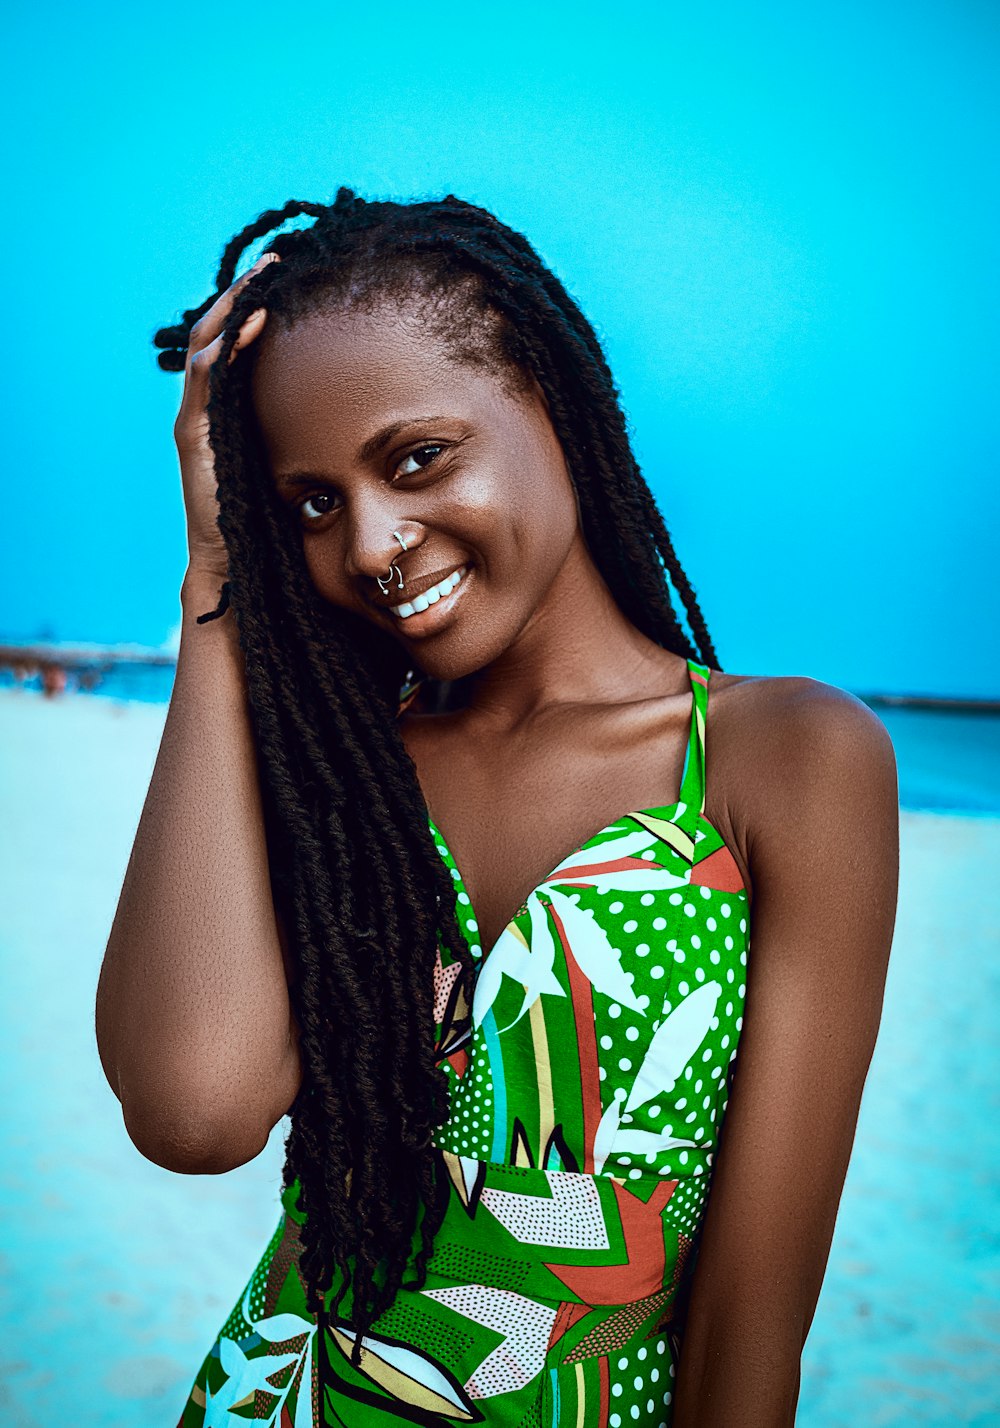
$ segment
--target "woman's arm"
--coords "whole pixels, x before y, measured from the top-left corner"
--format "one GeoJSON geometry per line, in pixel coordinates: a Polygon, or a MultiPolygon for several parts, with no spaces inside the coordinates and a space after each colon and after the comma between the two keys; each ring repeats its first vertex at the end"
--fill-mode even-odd
{"type": "Polygon", "coordinates": [[[803,1349],[823,1281],[866,1078],[878,1031],[895,916],[898,873],[898,794],[892,742],[880,720],[854,696],[812,680],[778,681],[782,694],[760,732],[752,825],[745,834],[754,890],[745,1020],[696,1265],[675,1399],[675,1428],[782,1428],[794,1424],[803,1349]]]}
{"type": "Polygon", "coordinates": [[[182,633],[175,683],[158,755],[127,870],[100,977],[96,1013],[97,1044],[109,1083],[121,1101],[127,1131],[143,1155],[173,1170],[220,1173],[259,1154],[274,1123],[287,1111],[299,1085],[300,1069],[281,945],[271,893],[257,769],[239,647],[232,613],[198,626],[196,616],[218,603],[219,577],[189,570],[182,591],[182,633]]]}
{"type": "MultiPolygon", "coordinates": [[[[222,333],[235,296],[275,254],[267,254],[225,291],[191,329],[182,398],[174,428],[181,468],[190,558],[181,593],[182,633],[174,687],[160,747],[103,963],[97,995],[96,1028],[101,1064],[122,1106],[127,1132],[144,1155],[174,1171],[222,1172],[255,1156],[296,1095],[301,1076],[296,1027],[290,1011],[284,942],[272,902],[257,765],[237,631],[231,612],[199,626],[196,616],[216,607],[228,556],[217,523],[216,477],[207,414],[210,370],[221,351],[222,333]]],[[[246,318],[229,359],[258,336],[267,318],[263,307],[246,318]]]]}

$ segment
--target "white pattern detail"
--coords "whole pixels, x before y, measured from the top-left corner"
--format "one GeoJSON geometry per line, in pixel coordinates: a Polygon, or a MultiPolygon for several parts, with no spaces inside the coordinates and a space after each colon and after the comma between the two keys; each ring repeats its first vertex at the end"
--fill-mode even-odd
{"type": "Polygon", "coordinates": [[[568,1172],[545,1171],[552,1195],[551,1199],[488,1187],[482,1189],[480,1201],[519,1243],[541,1245],[562,1249],[608,1249],[609,1242],[598,1188],[591,1175],[568,1172]]]}
{"type": "Polygon", "coordinates": [[[612,946],[605,929],[590,910],[581,909],[559,890],[552,888],[548,894],[565,927],[570,950],[580,969],[596,990],[602,993],[614,1002],[627,1007],[641,1015],[645,1013],[623,970],[619,950],[612,946]]]}
{"type": "Polygon", "coordinates": [[[550,1334],[557,1310],[511,1291],[493,1287],[473,1284],[420,1291],[425,1295],[450,1308],[460,1315],[504,1335],[504,1340],[481,1363],[463,1387],[472,1399],[482,1399],[522,1389],[543,1370],[550,1334]]]}
{"type": "Polygon", "coordinates": [[[645,891],[676,888],[690,885],[690,867],[680,875],[662,867],[617,869],[610,865],[625,858],[635,858],[659,840],[649,829],[641,828],[610,840],[603,840],[598,846],[579,850],[563,861],[546,880],[545,886],[581,882],[602,892],[645,891]],[[582,868],[592,870],[578,875],[576,870],[582,868]],[[599,871],[601,864],[608,865],[607,872],[599,871]]]}
{"type": "Polygon", "coordinates": [[[264,1341],[272,1343],[286,1341],[304,1333],[308,1336],[298,1353],[259,1355],[249,1359],[235,1341],[219,1336],[220,1361],[227,1377],[214,1394],[206,1387],[204,1428],[229,1428],[236,1420],[229,1410],[258,1388],[277,1397],[269,1417],[262,1421],[271,1428],[278,1423],[296,1377],[295,1372],[284,1389],[277,1389],[268,1381],[269,1377],[290,1364],[302,1362],[302,1371],[297,1386],[295,1428],[312,1428],[312,1347],[317,1325],[289,1312],[255,1320],[250,1307],[252,1280],[243,1296],[242,1311],[244,1320],[264,1341]]]}
{"type": "Polygon", "coordinates": [[[682,1000],[663,1022],[654,1036],[633,1084],[625,1109],[630,1112],[671,1087],[702,1043],[710,1028],[722,987],[717,981],[700,985],[682,1000]]]}
{"type": "Polygon", "coordinates": [[[599,1175],[603,1170],[604,1166],[619,1131],[624,1095],[624,1091],[619,1087],[619,1092],[612,1100],[604,1112],[595,1137],[593,1151],[594,1173],[599,1175]]]}
{"type": "Polygon", "coordinates": [[[626,1099],[622,1087],[605,1109],[595,1135],[593,1150],[594,1174],[601,1174],[611,1154],[652,1154],[679,1146],[696,1146],[697,1142],[629,1128],[621,1129],[622,1118],[653,1098],[669,1091],[701,1045],[710,1028],[722,989],[720,982],[704,983],[687,995],[663,1021],[656,1031],[626,1099]]]}
{"type": "Polygon", "coordinates": [[[565,996],[565,992],[554,976],[553,970],[555,943],[545,924],[547,917],[545,910],[533,896],[528,900],[532,923],[532,935],[530,945],[513,920],[501,934],[491,952],[479,968],[474,996],[472,1018],[474,1027],[480,1027],[498,995],[503,975],[507,975],[524,987],[525,997],[520,1011],[510,1026],[515,1025],[541,994],[565,996]]]}
{"type": "Polygon", "coordinates": [[[470,1202],[474,1190],[481,1163],[479,1160],[460,1155],[456,1157],[460,1166],[466,1194],[466,1200],[470,1202]]]}
{"type": "Polygon", "coordinates": [[[572,952],[581,970],[598,991],[644,1016],[644,1011],[624,976],[619,953],[611,944],[603,928],[590,912],[580,908],[575,898],[558,890],[558,885],[577,884],[605,892],[642,892],[683,887],[690,884],[690,867],[681,875],[650,863],[632,869],[613,866],[624,859],[637,859],[641,852],[657,842],[656,835],[645,828],[575,851],[527,896],[526,903],[530,918],[530,943],[512,919],[479,969],[472,1014],[473,1026],[478,1029],[495,1002],[504,974],[524,985],[525,999],[511,1026],[515,1025],[541,995],[567,995],[554,974],[556,945],[547,910],[538,895],[544,892],[563,921],[572,952]]]}
{"type": "Polygon", "coordinates": [[[614,1141],[614,1150],[616,1155],[621,1154],[645,1155],[657,1153],[679,1147],[696,1148],[699,1142],[688,1139],[676,1138],[670,1135],[634,1129],[619,1130],[614,1141]]]}
{"type": "MultiPolygon", "coordinates": [[[[372,1334],[361,1338],[362,1348],[405,1378],[442,1400],[456,1412],[467,1418],[466,1405],[459,1402],[451,1382],[436,1363],[425,1353],[408,1345],[393,1343],[383,1337],[372,1334]]],[[[357,1339],[357,1333],[345,1325],[337,1324],[337,1331],[353,1345],[357,1339]]],[[[362,1369],[365,1370],[365,1360],[362,1356],[362,1369]]]]}

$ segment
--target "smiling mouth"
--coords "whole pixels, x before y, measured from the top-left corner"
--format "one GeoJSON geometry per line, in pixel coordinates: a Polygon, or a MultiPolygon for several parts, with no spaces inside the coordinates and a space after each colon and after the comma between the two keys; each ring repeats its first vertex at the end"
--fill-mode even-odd
{"type": "Polygon", "coordinates": [[[469,565],[462,565],[441,581],[411,600],[388,608],[394,620],[407,626],[407,633],[420,634],[438,627],[454,607],[467,583],[470,570],[469,565]]]}

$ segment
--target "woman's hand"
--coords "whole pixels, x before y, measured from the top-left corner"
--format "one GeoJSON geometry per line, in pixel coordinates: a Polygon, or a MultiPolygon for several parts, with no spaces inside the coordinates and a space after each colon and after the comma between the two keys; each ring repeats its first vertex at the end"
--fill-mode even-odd
{"type": "MultiPolygon", "coordinates": [[[[249,280],[270,261],[280,261],[277,254],[267,253],[228,288],[192,327],[185,365],[183,395],[173,430],[180,462],[188,534],[189,569],[225,580],[227,573],[227,552],[218,525],[217,481],[213,453],[210,445],[207,409],[210,370],[221,349],[223,330],[234,300],[249,280]]],[[[243,323],[228,361],[260,334],[266,322],[267,310],[259,307],[243,323]]]]}

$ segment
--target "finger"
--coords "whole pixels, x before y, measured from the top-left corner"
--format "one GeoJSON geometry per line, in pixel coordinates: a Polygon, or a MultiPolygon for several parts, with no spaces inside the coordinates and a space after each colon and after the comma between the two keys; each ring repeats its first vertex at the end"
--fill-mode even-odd
{"type": "MultiPolygon", "coordinates": [[[[210,369],[221,354],[225,333],[220,333],[216,338],[194,353],[189,352],[184,392],[182,398],[182,411],[202,410],[207,399],[210,369]]],[[[228,357],[228,365],[232,363],[241,348],[258,336],[266,321],[268,309],[260,308],[253,311],[242,324],[235,343],[228,357]]]]}
{"type": "Polygon", "coordinates": [[[191,328],[188,349],[188,357],[202,350],[218,337],[224,326],[236,296],[250,280],[270,262],[280,260],[277,254],[265,253],[260,259],[228,288],[191,328]]]}
{"type": "Polygon", "coordinates": [[[228,358],[228,364],[232,364],[241,349],[249,345],[259,334],[266,322],[267,308],[260,308],[252,312],[242,325],[228,358]]]}
{"type": "Polygon", "coordinates": [[[187,372],[181,406],[185,411],[202,410],[207,399],[210,370],[220,352],[223,339],[221,333],[217,338],[193,353],[189,351],[187,372]]]}

